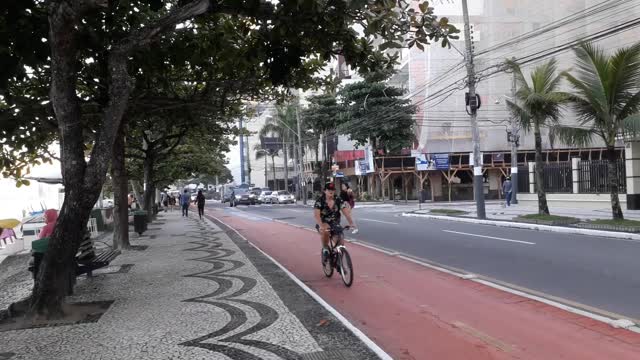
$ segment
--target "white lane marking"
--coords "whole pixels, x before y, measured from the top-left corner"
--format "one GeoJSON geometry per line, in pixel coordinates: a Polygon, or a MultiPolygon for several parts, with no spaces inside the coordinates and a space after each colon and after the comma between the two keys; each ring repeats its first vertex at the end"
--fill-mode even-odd
{"type": "Polygon", "coordinates": [[[394,225],[398,225],[398,223],[383,221],[373,219],[363,218],[357,218],[357,220],[359,220],[375,222],[387,224],[394,225]]]}
{"type": "Polygon", "coordinates": [[[534,244],[536,243],[517,240],[508,239],[497,237],[481,235],[474,234],[447,230],[441,230],[444,232],[458,234],[477,237],[485,238],[503,241],[510,242],[525,244],[530,245],[536,245],[534,244]]]}

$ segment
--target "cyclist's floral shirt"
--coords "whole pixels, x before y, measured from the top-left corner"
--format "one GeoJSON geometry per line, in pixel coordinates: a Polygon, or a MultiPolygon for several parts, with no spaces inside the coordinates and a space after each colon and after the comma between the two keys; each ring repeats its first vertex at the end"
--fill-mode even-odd
{"type": "Polygon", "coordinates": [[[340,218],[341,216],[340,211],[345,208],[347,204],[338,197],[334,195],[334,205],[333,209],[328,207],[325,194],[317,199],[314,205],[314,208],[320,210],[321,214],[321,219],[323,223],[334,224],[340,224],[340,218]]]}

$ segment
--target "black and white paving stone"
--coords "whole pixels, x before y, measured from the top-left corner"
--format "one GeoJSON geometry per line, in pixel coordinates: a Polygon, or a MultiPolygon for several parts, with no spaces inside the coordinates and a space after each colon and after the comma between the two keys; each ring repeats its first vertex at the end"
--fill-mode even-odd
{"type": "Polygon", "coordinates": [[[162,214],[164,225],[148,233],[156,237],[139,238],[134,244],[149,246],[145,251],[127,251],[116,258],[111,266],[130,264],[127,271],[116,271],[98,274],[93,278],[80,277],[70,302],[114,300],[108,311],[95,323],[0,332],[0,353],[14,359],[294,359],[372,359],[377,358],[357,338],[283,273],[280,269],[247,243],[235,237],[228,229],[205,220],[183,219],[177,212],[162,214]]]}

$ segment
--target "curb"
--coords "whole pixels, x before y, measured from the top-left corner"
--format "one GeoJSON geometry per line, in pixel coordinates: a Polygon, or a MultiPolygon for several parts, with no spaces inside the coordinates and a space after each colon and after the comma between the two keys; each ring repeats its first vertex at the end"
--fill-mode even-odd
{"type": "MultiPolygon", "coordinates": [[[[359,329],[355,326],[337,310],[330,305],[315,292],[305,284],[292,273],[276,260],[256,245],[251,242],[236,229],[220,219],[208,213],[206,215],[217,220],[218,221],[234,231],[239,236],[260,252],[277,266],[310,296],[317,302],[333,315],[350,331],[359,339],[374,353],[382,360],[393,360],[393,358],[382,349],[378,345],[359,329]]],[[[289,225],[292,225],[282,221],[274,220],[274,221],[289,225]]],[[[310,230],[310,229],[303,226],[296,226],[300,228],[310,230]]]]}
{"type": "Polygon", "coordinates": [[[610,231],[575,228],[525,223],[494,220],[482,220],[470,218],[457,217],[433,215],[402,212],[402,217],[418,217],[430,219],[486,225],[490,225],[502,227],[515,228],[533,230],[582,235],[606,237],[628,241],[640,242],[640,234],[617,232],[610,231]]]}

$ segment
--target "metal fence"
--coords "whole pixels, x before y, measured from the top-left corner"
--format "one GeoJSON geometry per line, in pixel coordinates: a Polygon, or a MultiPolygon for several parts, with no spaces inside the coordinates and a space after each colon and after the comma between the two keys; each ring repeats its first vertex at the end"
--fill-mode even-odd
{"type": "Polygon", "coordinates": [[[529,167],[519,167],[518,169],[517,184],[518,182],[517,187],[518,193],[529,193],[530,191],[529,171],[529,167]]]}
{"type": "Polygon", "coordinates": [[[558,163],[545,163],[543,169],[544,188],[546,192],[553,193],[573,193],[572,170],[571,162],[560,162],[558,163]]]}
{"type": "MultiPolygon", "coordinates": [[[[608,160],[592,160],[588,161],[580,161],[578,166],[579,174],[579,193],[609,193],[610,189],[608,167],[608,160]]],[[[626,192],[626,171],[624,159],[617,160],[618,190],[621,193],[626,192]]]]}

